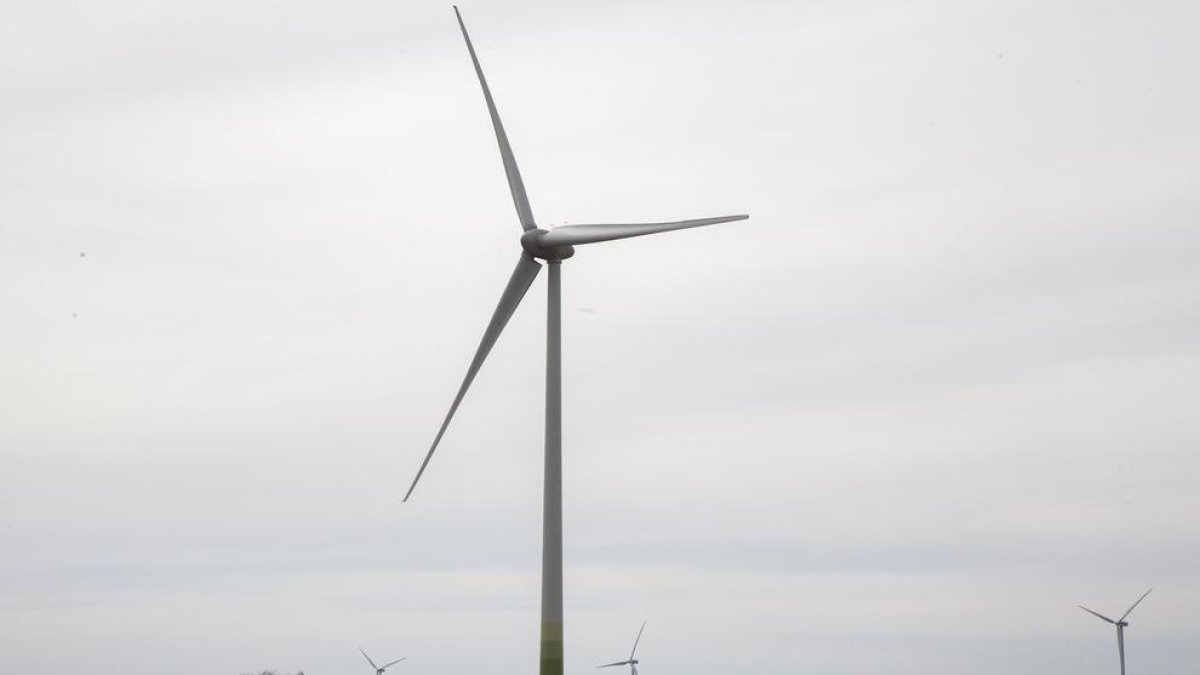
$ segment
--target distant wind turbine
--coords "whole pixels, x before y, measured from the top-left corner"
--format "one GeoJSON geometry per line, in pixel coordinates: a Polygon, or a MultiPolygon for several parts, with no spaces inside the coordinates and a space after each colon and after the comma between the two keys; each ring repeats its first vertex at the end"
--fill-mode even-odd
{"type": "Polygon", "coordinates": [[[540,657],[540,675],[563,675],[561,435],[561,262],[574,255],[574,246],[747,219],[747,215],[738,215],[658,223],[567,225],[548,230],[537,227],[515,158],[461,15],[455,6],[455,13],[483,93],[499,148],[510,191],[523,231],[520,240],[522,252],[448,412],[404,499],[409,499],[476,374],[542,267],[536,260],[547,262],[549,278],[547,335],[542,587],[540,657]]]}
{"type": "Polygon", "coordinates": [[[1116,626],[1119,654],[1121,675],[1125,675],[1126,670],[1125,665],[1124,628],[1129,625],[1125,620],[1128,615],[1132,612],[1153,589],[1149,589],[1118,619],[1115,621],[1099,613],[1080,605],[1080,608],[1107,622],[1116,626]]]}
{"type": "Polygon", "coordinates": [[[376,675],[383,675],[386,669],[400,662],[405,660],[405,658],[398,659],[382,666],[377,666],[360,646],[359,649],[368,662],[375,671],[376,675]]]}
{"type": "Polygon", "coordinates": [[[602,668],[626,665],[631,666],[631,675],[638,675],[637,665],[639,662],[635,657],[635,652],[646,623],[645,620],[640,628],[628,660],[602,665],[597,668],[602,668]]]}

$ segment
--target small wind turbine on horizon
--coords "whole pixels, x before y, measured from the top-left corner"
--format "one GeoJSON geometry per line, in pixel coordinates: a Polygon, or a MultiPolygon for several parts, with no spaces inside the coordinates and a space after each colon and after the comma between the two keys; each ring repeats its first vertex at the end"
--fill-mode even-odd
{"type": "Polygon", "coordinates": [[[636,650],[646,623],[645,620],[640,628],[628,660],[601,665],[597,668],[615,667],[613,666],[629,665],[631,668],[631,675],[638,675],[637,665],[639,662],[635,657],[636,650]]]}
{"type": "Polygon", "coordinates": [[[368,662],[375,671],[376,675],[383,675],[386,669],[406,659],[404,657],[378,667],[360,646],[359,649],[368,662]]]}
{"type": "Polygon", "coordinates": [[[545,261],[548,272],[544,485],[543,496],[543,540],[540,663],[540,675],[563,675],[562,531],[561,402],[561,262],[573,256],[575,246],[747,219],[747,214],[659,223],[565,225],[548,230],[537,227],[516,161],[476,54],[460,14],[455,6],[456,16],[482,90],[497,141],[511,194],[523,232],[520,238],[521,254],[456,395],[404,499],[409,499],[468,389],[490,351],[543,266],[537,260],[545,261]]]}
{"type": "Polygon", "coordinates": [[[1125,620],[1128,616],[1142,601],[1154,589],[1150,588],[1118,619],[1114,620],[1079,604],[1080,608],[1107,622],[1116,626],[1119,654],[1121,675],[1125,675],[1126,670],[1125,663],[1124,632],[1124,628],[1129,625],[1125,620]]]}

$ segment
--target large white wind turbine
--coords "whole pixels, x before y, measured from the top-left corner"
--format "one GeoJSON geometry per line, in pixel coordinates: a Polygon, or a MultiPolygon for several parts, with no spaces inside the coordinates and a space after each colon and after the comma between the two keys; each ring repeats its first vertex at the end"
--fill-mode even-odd
{"type": "Polygon", "coordinates": [[[646,623],[645,620],[640,629],[628,659],[624,661],[601,665],[597,668],[602,668],[626,665],[631,666],[631,675],[638,675],[637,665],[639,662],[635,657],[636,650],[646,623]]]}
{"type": "Polygon", "coordinates": [[[377,675],[383,675],[386,669],[400,662],[405,660],[405,658],[398,659],[382,666],[377,666],[370,658],[361,647],[359,647],[360,651],[374,670],[377,675]]]}
{"type": "Polygon", "coordinates": [[[1129,624],[1124,620],[1133,610],[1153,589],[1149,589],[1118,619],[1115,621],[1099,613],[1080,605],[1079,607],[1084,610],[1107,622],[1116,626],[1119,654],[1121,675],[1125,675],[1125,670],[1124,628],[1129,624]]]}
{"type": "Polygon", "coordinates": [[[563,657],[561,471],[561,308],[560,263],[574,254],[574,246],[746,219],[747,215],[739,215],[659,223],[570,225],[547,231],[536,224],[514,156],[474,49],[456,6],[455,12],[486,102],[517,214],[524,231],[520,238],[522,252],[448,412],[404,499],[408,500],[480,367],[542,267],[538,260],[546,261],[549,276],[547,336],[542,585],[540,657],[540,675],[563,675],[563,657]]]}

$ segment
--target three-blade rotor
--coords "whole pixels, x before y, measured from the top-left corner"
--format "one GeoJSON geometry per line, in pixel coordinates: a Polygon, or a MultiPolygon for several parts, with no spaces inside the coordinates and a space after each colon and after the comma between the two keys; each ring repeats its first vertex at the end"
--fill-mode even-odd
{"type": "Polygon", "coordinates": [[[1118,651],[1121,675],[1125,675],[1126,670],[1125,661],[1124,629],[1129,625],[1125,620],[1130,614],[1150,593],[1153,589],[1151,588],[1141,595],[1120,618],[1114,620],[1104,615],[1087,608],[1080,605],[1079,607],[1085,611],[1111,624],[1115,625],[1118,645],[1118,651]]]}
{"type": "Polygon", "coordinates": [[[382,666],[377,666],[361,647],[359,647],[360,652],[376,672],[377,673],[383,673],[388,668],[406,659],[406,657],[387,663],[382,666]]]}
{"type": "Polygon", "coordinates": [[[1111,624],[1122,624],[1124,621],[1137,606],[1153,591],[1152,587],[1139,597],[1120,618],[1114,620],[1102,614],[1080,605],[1078,607],[1091,614],[1111,624]]]}
{"type": "Polygon", "coordinates": [[[507,180],[519,221],[525,231],[521,239],[523,251],[486,329],[465,376],[442,423],[403,500],[410,498],[469,388],[487,356],[541,269],[538,258],[556,262],[571,256],[575,246],[747,219],[747,214],[658,223],[570,225],[547,230],[537,227],[516,160],[474,48],[457,7],[455,13],[484,96],[501,156],[507,180]]]}
{"type": "Polygon", "coordinates": [[[626,660],[597,666],[597,668],[603,668],[626,665],[631,666],[631,675],[637,675],[637,665],[639,661],[635,659],[636,650],[645,627],[647,621],[643,621],[631,650],[630,657],[626,660]]]}

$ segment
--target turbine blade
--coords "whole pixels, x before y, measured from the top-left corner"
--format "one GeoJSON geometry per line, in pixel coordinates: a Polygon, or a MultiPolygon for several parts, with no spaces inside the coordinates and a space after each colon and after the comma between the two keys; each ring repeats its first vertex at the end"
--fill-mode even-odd
{"type": "Polygon", "coordinates": [[[632,661],[641,636],[643,631],[646,624],[645,619],[639,631],[636,639],[630,654],[629,660],[632,661]]]}
{"type": "Polygon", "coordinates": [[[1107,622],[1114,624],[1117,622],[1105,616],[1087,608],[1082,606],[1078,607],[1102,619],[1107,622]]]}
{"type": "Polygon", "coordinates": [[[511,193],[521,224],[525,230],[535,229],[536,225],[517,164],[481,67],[457,6],[453,7],[482,89],[497,140],[511,193]]]}
{"type": "Polygon", "coordinates": [[[542,267],[528,255],[522,254],[487,327],[466,375],[448,412],[404,499],[406,502],[415,488],[465,394],[485,359],[542,267]]]}
{"type": "Polygon", "coordinates": [[[401,658],[389,663],[388,663],[381,667],[385,669],[400,662],[405,660],[405,658],[401,658]]]}
{"type": "Polygon", "coordinates": [[[658,223],[614,224],[594,224],[566,225],[554,228],[541,237],[539,241],[546,246],[579,245],[619,239],[748,219],[749,215],[735,215],[719,217],[658,223]]]}
{"type": "Polygon", "coordinates": [[[360,652],[361,652],[371,666],[377,670],[379,669],[374,662],[370,658],[360,646],[359,648],[360,652]]]}
{"type": "Polygon", "coordinates": [[[620,666],[629,664],[629,661],[621,661],[623,662],[618,662],[596,666],[599,668],[611,667],[616,666],[620,666]]]}
{"type": "Polygon", "coordinates": [[[1154,589],[1151,588],[1138,599],[1121,617],[1118,621],[1123,621],[1133,610],[1154,589]]]}

